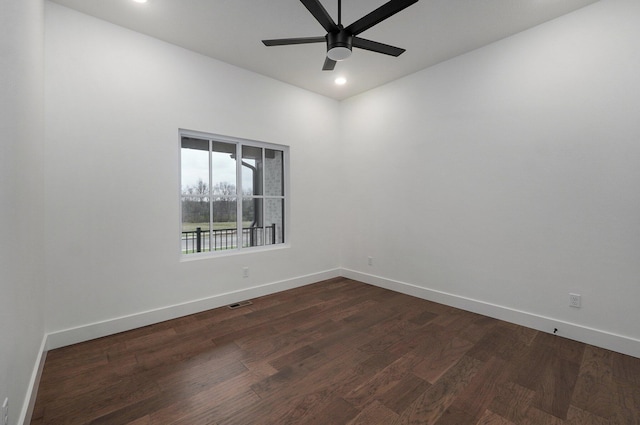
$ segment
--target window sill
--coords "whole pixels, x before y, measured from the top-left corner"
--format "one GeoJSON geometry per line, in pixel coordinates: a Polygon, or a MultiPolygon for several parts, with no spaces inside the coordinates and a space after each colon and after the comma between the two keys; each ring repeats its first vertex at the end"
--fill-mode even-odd
{"type": "Polygon", "coordinates": [[[290,243],[284,243],[275,245],[263,246],[247,248],[226,250],[188,254],[181,254],[180,262],[188,262],[202,260],[213,259],[236,256],[241,255],[261,253],[281,250],[290,248],[290,243]]]}

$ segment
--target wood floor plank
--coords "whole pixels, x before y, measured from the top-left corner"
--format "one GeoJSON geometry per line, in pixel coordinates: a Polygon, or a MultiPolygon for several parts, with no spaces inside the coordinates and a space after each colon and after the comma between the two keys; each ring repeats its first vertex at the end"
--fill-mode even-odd
{"type": "Polygon", "coordinates": [[[464,412],[469,419],[469,423],[475,424],[481,417],[495,397],[498,386],[503,385],[506,381],[508,374],[505,361],[496,357],[492,357],[484,363],[479,371],[473,378],[467,387],[462,390],[451,406],[461,412],[464,412]]]}
{"type": "Polygon", "coordinates": [[[541,387],[541,381],[543,377],[542,373],[554,359],[554,353],[542,342],[539,334],[533,344],[524,351],[520,351],[511,364],[511,369],[512,373],[511,380],[517,384],[534,392],[541,387]]]}
{"type": "Polygon", "coordinates": [[[566,423],[568,425],[612,425],[609,419],[602,418],[585,411],[574,406],[570,406],[566,423]]]}
{"type": "Polygon", "coordinates": [[[295,350],[282,355],[269,362],[272,367],[277,370],[281,370],[291,364],[295,364],[308,358],[319,353],[319,350],[309,345],[305,345],[295,350]]]}
{"type": "Polygon", "coordinates": [[[613,395],[613,404],[618,407],[614,410],[611,417],[612,423],[636,424],[640,424],[640,388],[625,382],[615,386],[615,391],[613,395]]]}
{"type": "MultiPolygon", "coordinates": [[[[183,416],[176,420],[170,422],[165,420],[165,417],[159,411],[157,415],[152,415],[152,423],[157,424],[180,425],[218,425],[235,417],[238,412],[248,405],[252,405],[261,401],[256,394],[249,390],[235,395],[224,402],[215,406],[203,405],[189,411],[183,416]]],[[[256,421],[247,421],[247,425],[260,423],[256,421]]]]}
{"type": "Polygon", "coordinates": [[[355,408],[341,398],[329,396],[329,392],[321,392],[306,397],[297,405],[293,411],[289,412],[279,421],[275,423],[286,425],[296,425],[300,424],[311,425],[342,425],[351,421],[361,412],[355,408]]]}
{"type": "Polygon", "coordinates": [[[215,345],[211,339],[200,335],[183,335],[173,338],[165,344],[151,348],[134,351],[136,360],[140,367],[146,369],[152,369],[175,363],[179,363],[187,360],[205,352],[209,352],[213,350],[215,345]]]}
{"type": "Polygon", "coordinates": [[[261,401],[240,412],[237,416],[222,424],[242,424],[260,420],[264,423],[289,423],[292,417],[299,417],[301,410],[301,405],[306,406],[309,400],[315,400],[321,404],[332,398],[332,394],[343,394],[351,390],[383,368],[388,364],[388,360],[379,356],[362,357],[356,349],[344,353],[336,362],[329,362],[300,375],[293,380],[289,371],[277,374],[278,381],[268,378],[270,384],[265,386],[264,380],[250,387],[261,397],[261,401]]]}
{"type": "Polygon", "coordinates": [[[422,311],[418,310],[418,313],[413,315],[409,320],[411,322],[420,326],[423,326],[431,321],[437,317],[438,317],[438,315],[428,310],[424,310],[422,311]]]}
{"type": "Polygon", "coordinates": [[[430,387],[411,404],[393,424],[399,425],[435,424],[445,411],[478,371],[482,363],[478,360],[471,357],[465,356],[452,368],[435,384],[430,387]]]}
{"type": "Polygon", "coordinates": [[[165,392],[171,391],[184,396],[198,393],[209,387],[213,386],[220,382],[227,380],[244,373],[248,369],[240,362],[233,362],[223,366],[219,365],[217,361],[215,360],[205,363],[201,363],[196,367],[172,372],[158,378],[157,382],[160,388],[165,392]]]}
{"type": "Polygon", "coordinates": [[[508,382],[503,385],[498,386],[496,394],[492,402],[489,407],[489,410],[502,417],[516,424],[520,424],[526,420],[528,410],[535,396],[535,392],[512,382],[508,382]]]}
{"type": "Polygon", "coordinates": [[[386,407],[398,414],[400,414],[431,386],[429,383],[419,378],[412,374],[409,374],[390,389],[378,397],[377,401],[381,402],[386,407]]]}
{"type": "Polygon", "coordinates": [[[493,357],[497,357],[506,360],[511,360],[514,356],[521,355],[527,348],[527,344],[521,337],[517,330],[499,325],[490,328],[486,334],[481,338],[477,340],[472,349],[469,350],[469,355],[484,361],[488,360],[493,357]]]}
{"type": "Polygon", "coordinates": [[[514,423],[500,416],[489,410],[486,410],[484,413],[475,425],[514,425],[514,423]]]}
{"type": "Polygon", "coordinates": [[[412,372],[421,378],[432,384],[438,381],[443,374],[444,374],[459,361],[466,352],[473,347],[473,343],[457,337],[450,333],[445,335],[440,339],[433,338],[431,347],[422,352],[422,360],[413,368],[412,372]]]}
{"type": "Polygon", "coordinates": [[[130,422],[127,422],[126,425],[150,425],[152,424],[151,419],[149,416],[145,416],[143,417],[142,417],[130,422]]]}
{"type": "Polygon", "coordinates": [[[640,359],[605,350],[505,322],[343,278],[337,278],[251,300],[250,306],[232,310],[224,307],[47,352],[32,418],[31,425],[99,424],[128,425],[300,425],[422,424],[426,425],[640,425],[640,359]]]}
{"type": "Polygon", "coordinates": [[[256,403],[260,400],[256,394],[247,389],[260,378],[248,371],[204,390],[188,397],[184,397],[177,400],[172,396],[173,402],[165,404],[162,408],[150,413],[149,416],[153,423],[164,423],[187,422],[188,418],[199,417],[208,417],[214,410],[219,415],[231,406],[236,405],[243,405],[248,402],[256,403]]]}
{"type": "Polygon", "coordinates": [[[580,365],[560,357],[554,357],[541,374],[542,376],[539,386],[536,391],[536,396],[533,401],[534,407],[561,419],[566,420],[574,389],[578,376],[580,365]]]}
{"type": "Polygon", "coordinates": [[[442,326],[430,322],[422,328],[420,334],[416,335],[410,335],[401,339],[390,346],[385,350],[396,356],[401,356],[411,352],[416,355],[421,355],[424,353],[434,349],[434,344],[441,344],[447,337],[449,335],[442,326]],[[428,338],[424,337],[428,335],[428,338]]]}
{"type": "Polygon", "coordinates": [[[574,391],[571,404],[581,409],[603,418],[610,418],[613,414],[615,388],[612,375],[612,357],[610,351],[590,346],[585,349],[577,382],[574,391]]]}
{"type": "Polygon", "coordinates": [[[420,334],[420,330],[421,326],[410,321],[410,311],[396,316],[391,320],[385,321],[373,326],[369,331],[378,333],[380,336],[359,347],[360,350],[366,353],[373,354],[384,352],[392,345],[405,338],[412,338],[420,334]]]}
{"type": "Polygon", "coordinates": [[[452,405],[447,409],[444,412],[440,417],[435,424],[438,425],[471,425],[475,424],[475,421],[473,415],[470,415],[464,411],[452,405]]]}
{"type": "Polygon", "coordinates": [[[99,388],[71,398],[62,396],[45,407],[44,412],[45,423],[65,425],[80,424],[87,424],[106,415],[158,395],[162,392],[155,382],[143,379],[138,376],[134,376],[114,385],[99,388]],[[126,392],[123,396],[118,389],[122,387],[126,388],[126,392]]]}
{"type": "Polygon", "coordinates": [[[414,387],[426,383],[409,372],[406,363],[407,358],[400,358],[386,367],[359,386],[345,395],[344,399],[357,408],[361,409],[373,401],[378,399],[393,389],[399,384],[403,382],[413,385],[411,381],[415,383],[414,387]]]}
{"type": "Polygon", "coordinates": [[[166,394],[160,393],[147,399],[143,399],[135,403],[129,404],[119,409],[110,412],[94,419],[89,422],[92,425],[97,425],[122,424],[141,421],[145,417],[149,418],[148,414],[156,411],[164,407],[170,400],[166,394]]]}
{"type": "Polygon", "coordinates": [[[116,360],[105,363],[101,361],[95,364],[90,368],[82,368],[79,370],[74,367],[73,362],[69,362],[67,369],[53,370],[45,366],[38,396],[42,403],[45,404],[64,398],[72,399],[81,395],[84,393],[93,391],[106,386],[111,386],[121,382],[141,369],[133,353],[126,357],[122,356],[116,360]],[[51,381],[44,379],[44,377],[50,378],[51,381]],[[78,382],[83,382],[83,385],[78,385],[78,382]]]}
{"type": "Polygon", "coordinates": [[[637,359],[630,356],[614,352],[611,352],[612,376],[615,380],[628,383],[635,387],[640,387],[640,363],[637,359]]]}
{"type": "Polygon", "coordinates": [[[524,425],[538,425],[542,424],[549,425],[561,425],[565,422],[563,420],[555,416],[531,406],[526,412],[525,419],[519,424],[524,425]]]}
{"type": "Polygon", "coordinates": [[[347,425],[386,425],[391,423],[398,417],[397,413],[389,409],[384,405],[378,401],[374,401],[368,405],[352,420],[347,423],[347,425]]]}

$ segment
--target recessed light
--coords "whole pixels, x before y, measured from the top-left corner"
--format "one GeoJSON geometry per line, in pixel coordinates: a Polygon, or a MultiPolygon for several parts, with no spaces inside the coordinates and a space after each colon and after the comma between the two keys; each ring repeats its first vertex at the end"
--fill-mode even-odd
{"type": "Polygon", "coordinates": [[[343,85],[346,84],[347,81],[345,77],[337,77],[335,80],[335,84],[339,85],[343,85]]]}
{"type": "Polygon", "coordinates": [[[147,0],[133,0],[134,2],[139,3],[146,3],[149,1],[147,0]]]}

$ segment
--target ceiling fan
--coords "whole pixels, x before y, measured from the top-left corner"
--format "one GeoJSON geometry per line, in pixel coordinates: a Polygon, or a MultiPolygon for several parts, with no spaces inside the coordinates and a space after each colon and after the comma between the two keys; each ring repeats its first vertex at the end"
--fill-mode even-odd
{"type": "Polygon", "coordinates": [[[419,0],[391,0],[348,26],[344,27],[341,21],[341,0],[338,0],[338,23],[336,24],[326,10],[318,0],[300,0],[303,4],[328,33],[324,36],[262,40],[266,46],[276,46],[326,42],[327,48],[327,55],[322,69],[327,72],[334,69],[337,61],[344,60],[350,56],[354,47],[397,57],[405,51],[404,49],[358,37],[359,34],[397,13],[417,2],[419,0]]]}

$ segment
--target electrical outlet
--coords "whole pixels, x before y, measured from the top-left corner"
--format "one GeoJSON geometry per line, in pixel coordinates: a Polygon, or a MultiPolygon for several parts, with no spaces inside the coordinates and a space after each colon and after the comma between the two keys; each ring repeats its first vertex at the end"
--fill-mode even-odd
{"type": "Polygon", "coordinates": [[[2,415],[0,419],[2,420],[2,425],[7,425],[9,424],[8,419],[8,398],[5,398],[5,399],[2,406],[2,415]]]}
{"type": "Polygon", "coordinates": [[[249,267],[243,267],[242,272],[243,272],[242,274],[243,278],[248,278],[249,276],[249,267]]]}
{"type": "Polygon", "coordinates": [[[369,266],[373,266],[373,257],[369,256],[367,260],[369,266]]]}
{"type": "Polygon", "coordinates": [[[580,294],[570,293],[569,296],[569,305],[570,307],[579,308],[581,307],[581,296],[580,294]]]}

